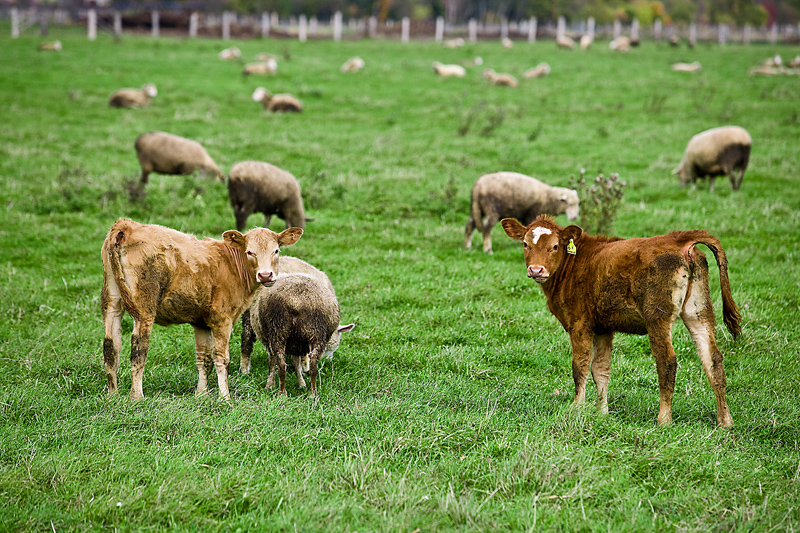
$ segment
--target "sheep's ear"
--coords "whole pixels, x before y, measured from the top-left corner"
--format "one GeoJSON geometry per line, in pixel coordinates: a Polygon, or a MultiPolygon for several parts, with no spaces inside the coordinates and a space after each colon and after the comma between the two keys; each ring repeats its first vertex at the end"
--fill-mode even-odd
{"type": "Polygon", "coordinates": [[[344,325],[345,326],[340,325],[337,330],[340,333],[342,333],[350,331],[354,328],[355,324],[351,323],[352,324],[344,325]]]}
{"type": "Polygon", "coordinates": [[[244,248],[246,245],[244,236],[239,232],[235,230],[229,230],[223,233],[223,240],[230,245],[234,247],[244,248]]]}
{"type": "Polygon", "coordinates": [[[501,222],[503,228],[507,235],[514,240],[523,241],[526,231],[526,227],[521,224],[520,222],[513,218],[504,218],[501,222]]]}
{"type": "Polygon", "coordinates": [[[278,235],[278,240],[279,246],[288,246],[294,244],[299,240],[303,233],[303,231],[301,228],[293,227],[285,230],[278,235]]]}
{"type": "Polygon", "coordinates": [[[675,168],[675,170],[674,168],[671,174],[674,175],[678,175],[679,173],[680,168],[679,170],[679,168],[675,168]]]}

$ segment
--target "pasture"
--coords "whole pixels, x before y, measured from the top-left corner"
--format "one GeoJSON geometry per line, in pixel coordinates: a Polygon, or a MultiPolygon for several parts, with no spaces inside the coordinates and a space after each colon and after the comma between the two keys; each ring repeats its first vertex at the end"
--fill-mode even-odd
{"type": "MultiPolygon", "coordinates": [[[[557,50],[553,42],[519,43],[510,51],[491,41],[448,51],[432,42],[329,42],[192,40],[127,36],[87,42],[83,30],[50,28],[64,44],[62,53],[35,51],[42,39],[30,32],[13,41],[7,26],[0,26],[0,258],[0,529],[12,531],[793,531],[800,529],[800,356],[800,150],[800,77],[747,77],[747,69],[776,53],[791,59],[800,47],[700,44],[695,50],[648,43],[624,56],[598,42],[587,52],[557,50]],[[226,174],[237,160],[268,161],[292,172],[301,183],[309,223],[302,239],[283,253],[307,260],[330,275],[341,305],[343,323],[356,322],[322,372],[318,400],[310,399],[289,374],[287,399],[266,388],[266,352],[258,344],[249,376],[238,373],[239,325],[231,339],[231,406],[218,400],[215,379],[209,397],[195,398],[194,338],[190,326],[155,327],[145,372],[143,401],[129,401],[131,318],[124,318],[120,394],[108,398],[102,356],[100,247],[110,225],[120,216],[215,238],[235,226],[225,184],[200,177],[152,175],[143,193],[135,186],[140,172],[133,147],[137,134],[160,129],[201,142],[226,174]],[[733,430],[716,429],[714,398],[686,329],[678,322],[673,333],[679,365],[672,426],[657,428],[658,378],[646,337],[616,335],[607,416],[596,414],[594,384],[589,380],[586,407],[572,408],[571,352],[567,335],[547,309],[541,289],[526,277],[521,247],[495,226],[493,257],[462,247],[471,186],[482,174],[502,170],[523,172],[560,187],[583,167],[589,177],[616,172],[628,183],[613,232],[624,237],[654,236],[676,229],[705,228],[721,240],[728,256],[733,294],[743,313],[743,335],[735,343],[722,325],[718,273],[709,252],[718,338],[725,362],[733,430]],[[672,175],[692,134],[724,123],[744,126],[753,137],[753,153],[740,192],[720,178],[712,195],[705,180],[690,191],[672,175]],[[431,61],[455,62],[477,56],[497,72],[521,73],[544,60],[553,73],[513,89],[490,86],[474,66],[464,79],[437,79],[431,61]],[[235,43],[248,61],[261,51],[278,55],[279,72],[270,78],[241,77],[242,63],[220,61],[217,52],[235,43]],[[258,85],[299,96],[306,110],[300,115],[268,115],[249,97],[258,85]],[[148,109],[109,109],[108,96],[119,87],[139,87],[149,81],[160,91],[148,109]],[[340,74],[339,65],[355,54],[368,64],[359,74],[340,74]],[[670,63],[697,60],[704,66],[700,73],[671,72],[670,63]]],[[[284,222],[273,216],[271,228],[281,230],[284,222]]],[[[249,228],[264,222],[253,214],[249,228]]]]}

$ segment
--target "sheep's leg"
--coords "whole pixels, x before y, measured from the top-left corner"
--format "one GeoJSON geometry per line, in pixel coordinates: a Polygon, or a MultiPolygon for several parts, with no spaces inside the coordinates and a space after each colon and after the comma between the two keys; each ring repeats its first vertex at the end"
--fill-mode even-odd
{"type": "Polygon", "coordinates": [[[148,183],[149,171],[148,171],[144,169],[143,168],[142,173],[140,180],[141,185],[145,185],[148,183]]]}
{"type": "Polygon", "coordinates": [[[132,385],[130,395],[130,399],[140,399],[144,397],[143,392],[143,374],[149,347],[149,340],[154,322],[154,318],[147,317],[140,320],[135,320],[131,340],[131,351],[132,385]]]}
{"type": "Polygon", "coordinates": [[[709,176],[709,181],[710,183],[709,188],[709,192],[712,193],[714,192],[715,177],[713,176],[709,176]]]}
{"type": "Polygon", "coordinates": [[[272,215],[270,214],[265,214],[265,217],[264,228],[269,228],[269,226],[271,219],[272,215]]]}
{"type": "Polygon", "coordinates": [[[213,347],[214,363],[217,375],[220,398],[224,399],[227,403],[231,404],[228,379],[228,368],[230,360],[229,349],[229,343],[232,327],[230,320],[226,320],[212,329],[213,339],[213,347]]]}
{"type": "Polygon", "coordinates": [[[251,356],[256,335],[252,327],[250,315],[250,309],[246,309],[242,315],[241,351],[240,362],[240,370],[242,374],[249,374],[251,367],[251,356]]]}
{"type": "Polygon", "coordinates": [[[303,375],[303,366],[302,361],[300,356],[292,356],[293,364],[296,371],[298,386],[301,388],[306,388],[306,384],[303,375]]]}
{"type": "Polygon", "coordinates": [[[475,221],[471,215],[466,225],[465,232],[464,245],[465,249],[471,249],[472,240],[472,236],[474,232],[475,228],[475,221]]]}
{"type": "Polygon", "coordinates": [[[214,339],[211,329],[196,327],[194,329],[195,334],[196,352],[196,365],[198,372],[198,381],[195,396],[201,396],[207,394],[207,383],[208,363],[211,359],[213,355],[214,343],[214,339]]]}
{"type": "Polygon", "coordinates": [[[491,232],[494,226],[499,220],[499,216],[493,211],[488,213],[482,222],[483,226],[483,249],[484,253],[492,254],[491,232]]]}
{"type": "Polygon", "coordinates": [[[608,385],[610,376],[612,343],[613,339],[613,333],[602,335],[596,335],[593,340],[591,371],[597,390],[597,397],[596,404],[602,414],[608,414],[608,385]]]}
{"type": "Polygon", "coordinates": [[[119,366],[119,357],[121,349],[121,322],[124,310],[118,288],[112,279],[108,283],[104,280],[101,295],[101,303],[103,320],[105,331],[103,346],[104,363],[108,382],[108,393],[112,394],[118,391],[117,373],[119,366]]]}
{"type": "Polygon", "coordinates": [[[309,371],[310,383],[311,381],[310,397],[316,397],[317,395],[318,360],[324,349],[324,343],[322,348],[317,347],[308,355],[309,371]]]}
{"type": "Polygon", "coordinates": [[[285,384],[286,369],[287,365],[285,359],[285,345],[281,344],[282,345],[276,346],[275,352],[278,366],[279,388],[280,394],[286,396],[287,394],[285,384]]]}
{"type": "Polygon", "coordinates": [[[744,172],[744,168],[740,166],[738,169],[738,178],[734,187],[734,190],[739,190],[741,186],[743,179],[744,172]]]}
{"type": "Polygon", "coordinates": [[[237,229],[240,232],[244,232],[247,226],[247,221],[249,214],[245,211],[239,208],[235,208],[234,211],[237,229]]]}

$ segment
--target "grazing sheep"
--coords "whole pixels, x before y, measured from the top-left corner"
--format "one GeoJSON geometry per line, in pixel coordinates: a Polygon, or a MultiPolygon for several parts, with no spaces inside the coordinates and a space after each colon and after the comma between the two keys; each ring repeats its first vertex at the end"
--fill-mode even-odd
{"type": "Polygon", "coordinates": [[[264,53],[263,52],[258,54],[255,57],[256,61],[268,61],[272,60],[277,61],[277,57],[274,54],[264,53]]]}
{"type": "Polygon", "coordinates": [[[512,40],[506,37],[506,38],[501,39],[501,45],[505,48],[509,49],[513,48],[514,44],[512,40]]]}
{"type": "Polygon", "coordinates": [[[294,96],[290,94],[276,94],[274,95],[262,87],[258,87],[252,95],[252,99],[257,102],[261,102],[266,110],[272,112],[302,112],[303,108],[302,103],[294,96]]]}
{"type": "Polygon", "coordinates": [[[680,177],[680,184],[686,186],[690,181],[694,189],[698,177],[708,176],[710,181],[709,191],[714,192],[714,180],[716,176],[725,175],[729,176],[733,190],[738,190],[741,185],[744,173],[748,165],[752,142],[751,137],[746,130],[737,126],[724,126],[707,130],[692,137],[687,144],[682,161],[674,172],[680,177]],[[738,180],[733,174],[738,168],[738,180]]]}
{"type": "Polygon", "coordinates": [[[62,44],[59,39],[55,41],[41,44],[37,47],[37,51],[51,51],[60,52],[62,49],[62,44]]]}
{"type": "Polygon", "coordinates": [[[286,227],[298,227],[304,230],[306,220],[300,187],[294,176],[288,172],[268,163],[255,161],[243,161],[235,164],[231,169],[228,184],[230,202],[233,207],[237,228],[245,228],[249,216],[256,211],[265,215],[264,227],[268,227],[272,215],[275,214],[286,222],[286,227]]]}
{"type": "Polygon", "coordinates": [[[109,105],[112,107],[123,107],[130,108],[145,107],[150,104],[150,100],[158,94],[156,86],[152,84],[144,84],[141,89],[125,88],[118,90],[111,95],[109,99],[109,105]]]}
{"type": "Polygon", "coordinates": [[[454,38],[456,39],[445,40],[442,47],[452,49],[464,46],[466,41],[462,38],[454,38]]]}
{"type": "Polygon", "coordinates": [[[484,78],[488,80],[495,85],[512,87],[516,87],[518,83],[517,79],[513,76],[507,73],[497,73],[492,69],[485,69],[482,74],[484,78]]]}
{"type": "Polygon", "coordinates": [[[474,57],[476,58],[461,61],[461,64],[465,66],[466,67],[479,66],[483,64],[483,59],[479,56],[474,57]]]}
{"type": "Polygon", "coordinates": [[[800,66],[800,55],[796,55],[794,59],[790,60],[786,65],[790,68],[799,68],[800,66]]]}
{"type": "Polygon", "coordinates": [[[536,78],[545,76],[550,73],[551,69],[548,63],[543,62],[534,67],[529,69],[524,72],[523,77],[527,79],[530,78],[536,78]]]}
{"type": "Polygon", "coordinates": [[[768,67],[780,67],[784,64],[781,56],[776,54],[775,56],[766,59],[762,61],[761,66],[768,67]]]}
{"type": "Polygon", "coordinates": [[[277,61],[273,58],[265,60],[246,64],[243,69],[242,75],[265,75],[277,73],[278,66],[277,61]]]}
{"type": "Polygon", "coordinates": [[[587,50],[593,42],[594,38],[592,35],[586,34],[580,37],[580,46],[582,50],[587,50]]]}
{"type": "Polygon", "coordinates": [[[674,47],[677,47],[680,43],[681,39],[680,38],[677,34],[671,34],[669,38],[669,44],[674,47]]]}
{"type": "Polygon", "coordinates": [[[623,52],[629,52],[632,46],[631,39],[626,36],[619,36],[611,41],[609,44],[609,49],[623,52]]]}
{"type": "Polygon", "coordinates": [[[569,220],[577,218],[579,210],[579,200],[576,190],[550,186],[534,178],[516,172],[499,172],[485,175],[477,180],[472,189],[470,217],[465,228],[464,247],[470,250],[473,232],[476,228],[483,233],[483,252],[492,254],[491,231],[494,225],[502,218],[516,218],[527,225],[541,214],[559,215],[565,212],[569,220]]]}
{"type": "Polygon", "coordinates": [[[573,50],[575,46],[575,41],[571,37],[564,35],[556,37],[556,44],[558,48],[573,50]]]}
{"type": "Polygon", "coordinates": [[[681,62],[675,63],[670,66],[673,71],[690,72],[697,72],[701,70],[701,64],[695,60],[694,62],[690,63],[681,62]]]}
{"type": "Polygon", "coordinates": [[[210,174],[224,182],[224,175],[202,145],[195,141],[164,132],[155,131],[142,134],[135,140],[135,147],[142,170],[141,183],[144,184],[148,183],[148,177],[151,172],[174,175],[188,175],[198,171],[204,174],[210,174]]]}
{"type": "Polygon", "coordinates": [[[250,309],[250,317],[252,329],[268,350],[270,371],[267,381],[267,387],[273,387],[275,370],[277,364],[280,394],[286,395],[285,379],[286,367],[285,354],[291,355],[297,371],[299,385],[304,386],[302,371],[308,372],[311,381],[310,396],[317,396],[318,361],[322,357],[330,357],[338,347],[341,333],[353,329],[353,324],[341,327],[339,304],[330,284],[312,275],[298,273],[279,276],[271,288],[257,291],[250,309]]]}
{"type": "Polygon", "coordinates": [[[355,72],[359,71],[365,67],[365,62],[361,57],[356,56],[349,59],[340,67],[340,71],[346,73],[355,72]]]}
{"type": "Polygon", "coordinates": [[[219,58],[223,60],[233,60],[237,59],[241,57],[241,50],[234,46],[233,47],[227,48],[221,51],[218,55],[219,58]]]}
{"type": "Polygon", "coordinates": [[[460,65],[450,64],[443,64],[437,61],[432,63],[432,67],[435,72],[439,75],[443,77],[448,77],[452,76],[459,77],[464,77],[466,74],[466,69],[460,65]]]}
{"type": "Polygon", "coordinates": [[[777,75],[788,74],[789,70],[783,67],[770,66],[760,65],[761,66],[754,67],[748,70],[748,74],[752,76],[752,75],[756,74],[761,75],[777,75]]]}

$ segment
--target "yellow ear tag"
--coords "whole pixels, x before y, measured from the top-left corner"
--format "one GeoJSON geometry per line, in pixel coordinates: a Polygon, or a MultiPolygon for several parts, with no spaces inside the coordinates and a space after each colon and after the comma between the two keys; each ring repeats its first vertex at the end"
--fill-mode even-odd
{"type": "Polygon", "coordinates": [[[576,250],[577,252],[576,246],[573,239],[570,239],[570,240],[567,246],[567,253],[572,255],[576,255],[576,250]]]}

